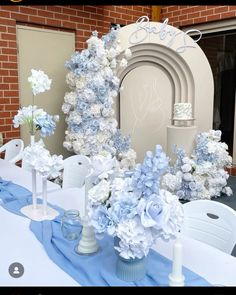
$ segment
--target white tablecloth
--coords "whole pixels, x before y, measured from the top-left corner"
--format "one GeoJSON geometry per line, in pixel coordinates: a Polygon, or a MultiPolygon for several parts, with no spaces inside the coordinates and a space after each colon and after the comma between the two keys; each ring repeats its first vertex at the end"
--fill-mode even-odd
{"type": "MultiPolygon", "coordinates": [[[[0,160],[0,177],[1,177],[5,180],[9,180],[28,189],[32,192],[32,176],[30,172],[19,167],[5,160],[1,159],[0,160]]],[[[47,185],[47,191],[50,192],[55,191],[60,189],[60,186],[48,180],[47,185]]],[[[36,185],[37,191],[37,195],[41,194],[42,192],[42,180],[41,176],[37,175],[36,179],[37,183],[36,185]]]]}
{"type": "MultiPolygon", "coordinates": [[[[13,214],[0,207],[0,233],[1,237],[0,250],[0,286],[76,286],[80,285],[49,259],[45,251],[29,228],[30,220],[26,218],[13,214]],[[16,279],[11,277],[8,272],[9,265],[14,262],[18,262],[24,265],[25,271],[23,276],[16,279]]],[[[183,264],[188,268],[206,279],[213,285],[236,286],[236,258],[220,251],[210,246],[187,237],[183,237],[183,245],[184,249],[183,264]]],[[[70,188],[72,189],[60,190],[48,193],[48,201],[65,209],[78,209],[83,215],[84,205],[84,189],[70,188]]],[[[173,241],[166,243],[160,240],[154,248],[162,255],[170,259],[172,258],[172,247],[173,241]]],[[[24,181],[18,179],[18,183],[22,186],[24,181]]]]}

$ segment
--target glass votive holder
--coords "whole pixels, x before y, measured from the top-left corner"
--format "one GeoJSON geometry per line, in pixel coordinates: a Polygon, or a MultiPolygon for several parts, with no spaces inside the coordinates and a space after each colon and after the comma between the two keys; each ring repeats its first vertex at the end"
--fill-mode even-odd
{"type": "Polygon", "coordinates": [[[64,214],[61,221],[61,228],[63,236],[68,240],[74,240],[78,239],[82,230],[81,220],[79,211],[77,210],[66,210],[64,214]]]}

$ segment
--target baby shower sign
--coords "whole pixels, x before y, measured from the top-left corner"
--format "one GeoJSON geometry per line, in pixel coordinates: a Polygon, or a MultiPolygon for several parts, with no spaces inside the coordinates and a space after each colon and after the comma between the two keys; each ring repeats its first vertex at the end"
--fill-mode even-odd
{"type": "Polygon", "coordinates": [[[148,16],[141,16],[136,22],[135,30],[130,34],[129,39],[129,43],[132,45],[149,42],[150,38],[152,38],[152,42],[155,40],[151,37],[155,36],[158,43],[162,42],[165,46],[170,48],[175,45],[176,41],[181,42],[180,47],[179,45],[174,49],[177,53],[181,53],[185,52],[189,48],[195,48],[194,43],[196,43],[202,38],[202,34],[199,30],[195,29],[190,29],[185,32],[178,29],[172,26],[168,25],[168,18],[162,23],[158,23],[150,22],[148,16]],[[187,38],[191,32],[196,38],[195,40],[187,38]],[[191,40],[191,42],[188,41],[191,40]]]}

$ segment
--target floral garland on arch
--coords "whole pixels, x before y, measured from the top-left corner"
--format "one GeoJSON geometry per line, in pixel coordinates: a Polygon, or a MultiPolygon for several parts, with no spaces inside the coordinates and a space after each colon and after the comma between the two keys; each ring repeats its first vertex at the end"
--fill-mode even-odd
{"type": "Polygon", "coordinates": [[[117,157],[120,161],[121,165],[128,168],[134,165],[136,154],[130,147],[130,136],[121,136],[121,132],[117,128],[118,123],[114,117],[113,100],[117,96],[120,89],[120,80],[117,76],[117,69],[127,67],[127,60],[131,55],[131,51],[128,49],[122,54],[117,37],[119,28],[116,29],[112,28],[109,33],[100,39],[97,32],[93,32],[91,37],[87,41],[88,47],[80,52],[76,52],[72,55],[71,60],[66,62],[66,68],[70,71],[66,77],[66,81],[71,90],[65,94],[62,110],[66,115],[66,120],[68,127],[63,145],[67,150],[75,152],[77,154],[81,154],[92,157],[96,155],[106,155],[110,154],[117,157]]]}
{"type": "Polygon", "coordinates": [[[106,234],[110,235],[119,239],[119,243],[114,247],[123,258],[141,258],[148,255],[150,249],[160,237],[164,240],[168,240],[175,237],[181,227],[183,220],[183,208],[181,203],[179,202],[178,197],[164,189],[160,189],[160,181],[168,166],[169,159],[163,151],[161,146],[157,145],[154,152],[148,151],[142,164],[137,164],[133,170],[125,171],[122,177],[116,177],[116,174],[112,168],[116,164],[109,161],[104,164],[102,169],[97,165],[100,175],[95,181],[97,183],[89,190],[88,197],[88,213],[97,238],[102,238],[106,234]]]}
{"type": "Polygon", "coordinates": [[[190,201],[200,199],[209,199],[219,197],[223,193],[228,196],[232,195],[232,191],[230,187],[227,186],[227,180],[229,175],[225,168],[232,164],[232,159],[227,152],[228,147],[226,143],[220,142],[221,138],[221,130],[211,130],[208,132],[204,132],[197,135],[195,148],[191,157],[187,156],[185,151],[180,148],[175,150],[177,158],[175,165],[171,167],[170,172],[164,175],[162,181],[162,187],[177,195],[181,199],[190,201]]]}

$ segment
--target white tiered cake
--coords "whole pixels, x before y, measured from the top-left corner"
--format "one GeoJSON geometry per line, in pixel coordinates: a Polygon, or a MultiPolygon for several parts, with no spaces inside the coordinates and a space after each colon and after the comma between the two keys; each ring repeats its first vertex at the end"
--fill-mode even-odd
{"type": "Polygon", "coordinates": [[[175,145],[180,148],[184,148],[184,149],[189,157],[192,152],[194,146],[195,138],[197,134],[197,127],[192,125],[191,121],[193,121],[192,111],[192,107],[191,103],[174,103],[174,112],[173,117],[174,125],[167,126],[167,153],[170,158],[172,163],[174,163],[176,159],[176,155],[173,152],[173,146],[175,145]]]}
{"type": "Polygon", "coordinates": [[[192,107],[191,103],[175,103],[174,106],[174,113],[173,120],[191,120],[192,118],[192,107]]]}

